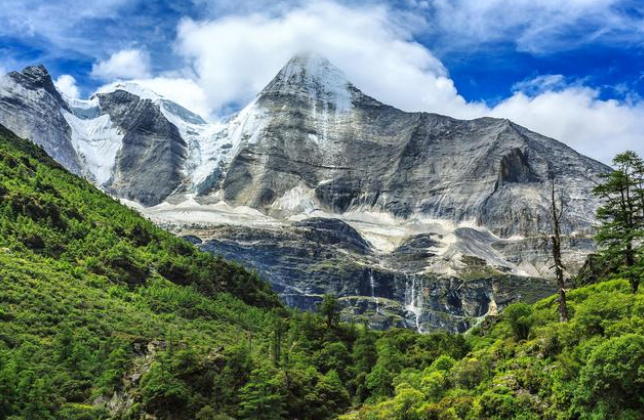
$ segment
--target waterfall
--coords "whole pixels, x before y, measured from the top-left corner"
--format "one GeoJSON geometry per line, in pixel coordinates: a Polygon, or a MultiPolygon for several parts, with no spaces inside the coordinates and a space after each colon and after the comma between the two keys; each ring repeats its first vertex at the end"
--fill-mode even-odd
{"type": "Polygon", "coordinates": [[[371,298],[375,301],[376,309],[376,313],[379,314],[380,312],[379,307],[379,303],[378,299],[375,295],[375,282],[372,269],[369,270],[371,293],[371,298]]]}
{"type": "Polygon", "coordinates": [[[405,274],[405,305],[406,310],[414,314],[416,328],[417,332],[422,333],[422,326],[421,324],[423,300],[422,291],[422,282],[420,282],[420,290],[417,291],[416,276],[412,275],[410,282],[409,275],[405,274]]]}

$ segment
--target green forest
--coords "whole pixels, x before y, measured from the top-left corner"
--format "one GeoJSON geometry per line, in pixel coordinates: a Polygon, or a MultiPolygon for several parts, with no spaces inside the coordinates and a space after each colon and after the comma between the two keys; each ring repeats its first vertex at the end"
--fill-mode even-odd
{"type": "Polygon", "coordinates": [[[633,153],[623,153],[614,160],[615,171],[605,176],[594,192],[605,201],[597,216],[602,223],[596,238],[601,251],[566,290],[567,319],[562,322],[558,295],[531,305],[516,303],[464,334],[433,333],[424,335],[408,330],[372,331],[363,325],[340,323],[338,299],[326,295],[316,314],[288,310],[257,274],[201,251],[166,232],[52,161],[40,148],[0,128],[0,414],[0,419],[20,420],[173,419],[179,420],[384,419],[406,420],[541,419],[563,420],[644,419],[644,296],[639,285],[644,273],[644,163],[633,153]]]}

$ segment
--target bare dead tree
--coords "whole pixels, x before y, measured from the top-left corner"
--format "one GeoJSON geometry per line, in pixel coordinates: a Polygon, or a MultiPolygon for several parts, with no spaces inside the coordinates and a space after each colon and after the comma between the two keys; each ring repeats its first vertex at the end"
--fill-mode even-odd
{"type": "Polygon", "coordinates": [[[560,203],[557,207],[555,184],[554,179],[552,180],[551,199],[552,208],[553,234],[551,237],[555,272],[558,286],[558,295],[560,322],[568,322],[568,314],[566,300],[566,296],[564,272],[564,268],[561,256],[561,238],[560,225],[561,219],[564,213],[564,202],[562,197],[560,194],[560,203]]]}

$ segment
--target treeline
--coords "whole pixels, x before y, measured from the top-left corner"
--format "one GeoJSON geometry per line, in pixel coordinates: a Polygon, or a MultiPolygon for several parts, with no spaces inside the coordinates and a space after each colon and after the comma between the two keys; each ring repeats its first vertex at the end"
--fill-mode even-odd
{"type": "Polygon", "coordinates": [[[559,322],[558,305],[554,296],[534,305],[517,304],[509,306],[498,318],[488,320],[467,335],[466,340],[472,351],[460,361],[442,357],[425,370],[412,369],[397,377],[394,397],[375,404],[367,404],[358,410],[340,418],[344,420],[636,420],[644,418],[644,402],[641,397],[644,390],[644,294],[634,294],[627,280],[614,280],[573,290],[568,293],[568,306],[571,316],[568,322],[559,322]]]}
{"type": "Polygon", "coordinates": [[[386,333],[377,333],[366,328],[337,322],[340,307],[334,297],[326,296],[321,314],[303,313],[292,313],[288,316],[276,316],[268,341],[257,347],[252,339],[247,338],[237,345],[223,350],[217,362],[207,366],[186,360],[198,360],[191,350],[185,349],[178,354],[168,351],[154,363],[155,375],[148,374],[143,380],[144,403],[147,411],[159,414],[164,418],[190,418],[193,413],[198,420],[230,419],[267,420],[295,419],[310,420],[330,419],[366,401],[376,401],[393,396],[398,377],[409,369],[420,370],[427,368],[443,354],[458,359],[467,354],[468,348],[463,337],[441,333],[423,336],[407,330],[392,330],[386,333]],[[174,394],[174,399],[169,402],[166,395],[147,391],[163,389],[172,383],[182,384],[183,392],[174,394]],[[202,407],[195,412],[194,407],[202,407]]]}

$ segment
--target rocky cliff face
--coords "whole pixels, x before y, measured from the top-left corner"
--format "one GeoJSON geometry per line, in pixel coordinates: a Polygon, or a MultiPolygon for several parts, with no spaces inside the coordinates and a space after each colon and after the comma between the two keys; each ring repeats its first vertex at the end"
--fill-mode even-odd
{"type": "MultiPolygon", "coordinates": [[[[155,95],[140,89],[128,92],[129,85],[116,85],[86,101],[65,97],[57,91],[46,68],[40,66],[27,68],[22,72],[12,72],[0,81],[0,123],[18,134],[43,146],[48,153],[72,172],[85,176],[112,194],[147,205],[158,204],[185,184],[183,171],[188,147],[179,129],[180,124],[171,121],[196,115],[186,112],[177,116],[183,109],[175,104],[165,102],[155,95]]],[[[198,124],[206,125],[202,120],[197,120],[198,124]]]]}
{"type": "Polygon", "coordinates": [[[82,167],[71,141],[71,130],[60,111],[69,111],[67,104],[56,89],[46,69],[42,66],[27,67],[23,72],[12,72],[0,79],[0,123],[13,131],[21,137],[30,139],[44,148],[47,153],[72,172],[78,174],[82,173],[82,167]]]}
{"type": "Polygon", "coordinates": [[[101,111],[107,114],[124,135],[121,140],[122,144],[116,156],[116,162],[112,176],[112,181],[107,188],[108,191],[119,197],[137,201],[147,205],[158,204],[183,184],[182,168],[187,154],[187,144],[181,136],[178,128],[166,118],[160,108],[148,99],[143,99],[124,90],[117,90],[111,93],[97,95],[98,105],[101,111]]]}
{"type": "Polygon", "coordinates": [[[566,211],[561,227],[566,235],[565,261],[573,273],[593,248],[590,238],[597,203],[590,193],[598,174],[610,169],[562,144],[505,120],[486,118],[464,121],[434,114],[402,112],[363,94],[345,78],[342,72],[320,56],[305,54],[294,57],[249,105],[228,121],[212,124],[149,91],[132,84],[115,84],[85,102],[59,96],[44,69],[37,70],[39,81],[32,90],[33,69],[11,75],[0,87],[0,121],[44,145],[64,165],[87,176],[112,194],[125,199],[159,224],[181,235],[189,235],[205,249],[257,268],[291,305],[311,310],[325,292],[340,295],[346,318],[365,317],[374,327],[404,326],[426,332],[438,328],[460,331],[472,325],[481,316],[498,310],[515,299],[531,301],[552,293],[548,236],[551,231],[548,200],[552,182],[565,197],[566,211]]]}
{"type": "Polygon", "coordinates": [[[247,133],[231,163],[222,187],[226,202],[258,208],[268,213],[306,211],[310,200],[327,212],[336,213],[364,210],[383,212],[404,219],[417,215],[459,223],[467,222],[486,227],[499,236],[530,235],[549,230],[549,223],[545,205],[550,179],[569,194],[569,216],[564,224],[568,233],[585,229],[593,218],[585,209],[592,205],[589,191],[593,177],[606,169],[604,165],[578,154],[561,143],[531,132],[508,121],[486,118],[470,121],[462,121],[438,115],[419,113],[406,113],[382,104],[364,95],[343,78],[342,73],[321,57],[299,56],[292,60],[260,94],[254,105],[254,114],[262,115],[262,122],[254,133],[247,133]]]}
{"type": "MultiPolygon", "coordinates": [[[[344,319],[367,320],[372,327],[384,329],[394,326],[411,328],[420,331],[443,329],[455,332],[466,330],[487,314],[492,314],[518,299],[532,301],[551,294],[555,291],[553,282],[542,278],[516,275],[489,268],[484,261],[472,256],[465,257],[463,261],[470,269],[468,276],[444,275],[418,270],[419,264],[424,265],[428,259],[438,258],[426,250],[435,244],[428,237],[413,237],[391,254],[378,253],[355,229],[338,219],[322,218],[309,218],[286,227],[273,228],[221,226],[209,232],[207,241],[195,240],[196,236],[188,236],[204,249],[253,267],[268,278],[274,279],[274,287],[288,305],[305,310],[314,310],[326,292],[340,296],[344,319]]],[[[193,232],[203,235],[205,231],[197,229],[193,232]]]]}

